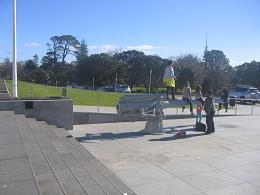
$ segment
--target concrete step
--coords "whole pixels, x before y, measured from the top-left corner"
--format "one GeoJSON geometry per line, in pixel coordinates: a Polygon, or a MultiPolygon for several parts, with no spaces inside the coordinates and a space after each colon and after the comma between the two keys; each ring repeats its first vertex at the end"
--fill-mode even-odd
{"type": "Polygon", "coordinates": [[[19,127],[24,144],[25,149],[28,156],[28,158],[32,172],[34,176],[35,182],[37,184],[39,192],[42,194],[52,194],[57,195],[64,194],[60,185],[54,174],[51,169],[48,160],[40,147],[34,134],[32,131],[33,131],[30,127],[27,120],[28,120],[25,116],[21,114],[22,115],[16,115],[16,120],[19,127]]]}
{"type": "Polygon", "coordinates": [[[46,125],[50,128],[51,128],[54,133],[62,140],[60,144],[64,144],[62,145],[66,147],[66,150],[70,152],[78,161],[89,173],[97,183],[104,191],[109,192],[111,193],[109,194],[122,194],[127,193],[128,195],[131,194],[136,194],[132,190],[115,175],[106,167],[99,161],[85,148],[76,140],[73,138],[68,138],[67,135],[69,135],[67,131],[61,128],[57,128],[54,126],[47,125],[47,124],[43,122],[42,125],[46,125]]]}
{"type": "MultiPolygon", "coordinates": [[[[100,162],[86,149],[77,141],[65,130],[52,125],[48,125],[45,121],[38,121],[33,118],[27,118],[21,114],[16,115],[12,112],[6,112],[1,115],[10,117],[16,125],[18,132],[17,136],[21,138],[21,147],[24,151],[24,155],[25,161],[21,162],[26,164],[28,170],[31,170],[25,175],[28,175],[30,171],[31,173],[30,179],[35,182],[30,189],[35,191],[37,189],[37,194],[72,194],[70,195],[78,194],[101,195],[109,194],[110,195],[135,194],[132,190],[107,168],[100,162]]],[[[4,156],[8,156],[5,153],[4,156]]]]}
{"type": "Polygon", "coordinates": [[[19,132],[19,128],[17,124],[14,112],[10,111],[0,112],[0,173],[0,194],[22,194],[20,195],[32,194],[39,195],[37,187],[34,181],[34,177],[31,170],[30,165],[26,151],[23,144],[22,138],[19,132]]]}
{"type": "Polygon", "coordinates": [[[60,153],[56,150],[55,145],[56,138],[50,132],[48,128],[47,127],[43,127],[39,122],[32,118],[28,118],[28,123],[33,132],[38,143],[44,155],[48,162],[50,168],[54,175],[57,179],[62,189],[65,194],[86,194],[86,192],[82,187],[79,181],[75,177],[68,166],[66,164],[60,153]]]}

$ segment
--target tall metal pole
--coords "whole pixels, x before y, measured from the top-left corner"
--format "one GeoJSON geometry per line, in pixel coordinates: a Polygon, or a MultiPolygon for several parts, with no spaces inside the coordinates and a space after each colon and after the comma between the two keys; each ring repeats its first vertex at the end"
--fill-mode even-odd
{"type": "Polygon", "coordinates": [[[92,83],[92,91],[94,91],[94,85],[95,81],[93,76],[92,83]]]}
{"type": "Polygon", "coordinates": [[[17,58],[16,53],[17,55],[16,50],[16,0],[13,0],[13,64],[12,68],[13,74],[12,73],[13,87],[13,98],[17,98],[18,97],[17,88],[17,58]]]}
{"type": "Polygon", "coordinates": [[[151,80],[152,74],[152,70],[150,70],[149,83],[149,95],[151,91],[151,80]]]}
{"type": "Polygon", "coordinates": [[[116,71],[115,84],[115,93],[117,91],[116,86],[117,88],[117,73],[116,71]]]}

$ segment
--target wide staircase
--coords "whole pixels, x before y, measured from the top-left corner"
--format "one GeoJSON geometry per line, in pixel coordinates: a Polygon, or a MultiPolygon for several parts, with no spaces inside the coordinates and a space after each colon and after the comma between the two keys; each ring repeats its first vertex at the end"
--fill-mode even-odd
{"type": "Polygon", "coordinates": [[[37,121],[33,118],[27,118],[23,115],[18,115],[11,111],[0,111],[0,195],[31,195],[38,194],[49,195],[64,194],[72,195],[85,194],[102,195],[106,194],[115,195],[131,195],[136,193],[132,190],[99,161],[94,156],[72,137],[66,130],[50,125],[43,121],[37,121]]]}
{"type": "Polygon", "coordinates": [[[4,79],[0,78],[0,100],[5,100],[10,98],[9,95],[8,89],[6,85],[6,83],[4,79]]]}

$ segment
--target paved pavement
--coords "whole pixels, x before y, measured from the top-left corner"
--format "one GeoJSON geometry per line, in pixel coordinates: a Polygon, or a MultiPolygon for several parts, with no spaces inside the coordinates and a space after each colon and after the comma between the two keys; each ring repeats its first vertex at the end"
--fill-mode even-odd
{"type": "MultiPolygon", "coordinates": [[[[185,195],[199,195],[203,194],[214,195],[238,195],[260,195],[260,115],[247,116],[228,116],[215,118],[216,130],[215,134],[207,135],[197,132],[192,131],[192,126],[194,123],[194,119],[188,119],[168,120],[164,121],[164,127],[174,127],[175,130],[182,129],[187,129],[187,136],[182,139],[176,139],[174,136],[176,132],[160,135],[143,135],[141,131],[144,128],[145,122],[96,124],[82,125],[74,126],[74,130],[69,132],[86,148],[98,159],[107,166],[132,189],[138,194],[143,195],[149,195],[153,194],[160,195],[174,194],[185,195]]],[[[246,113],[249,107],[242,107],[246,113]]],[[[254,110],[259,113],[259,107],[254,110]]]]}
{"type": "Polygon", "coordinates": [[[49,125],[42,121],[37,121],[32,118],[27,118],[23,115],[16,115],[11,111],[0,111],[0,195],[66,195],[81,195],[85,194],[94,195],[120,195],[124,194],[130,195],[135,193],[106,167],[64,130],[55,126],[49,125]]]}

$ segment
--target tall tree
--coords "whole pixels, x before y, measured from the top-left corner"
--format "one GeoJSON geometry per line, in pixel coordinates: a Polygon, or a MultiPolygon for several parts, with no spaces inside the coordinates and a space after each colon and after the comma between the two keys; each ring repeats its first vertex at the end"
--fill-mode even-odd
{"type": "Polygon", "coordinates": [[[207,75],[207,81],[211,82],[209,84],[210,88],[214,90],[215,92],[218,90],[224,88],[222,87],[227,87],[230,83],[230,76],[229,74],[232,69],[232,68],[229,64],[229,60],[223,52],[224,51],[216,50],[213,50],[209,51],[205,51],[204,55],[206,75],[207,75]]]}
{"type": "Polygon", "coordinates": [[[61,36],[54,36],[50,38],[51,41],[52,42],[47,44],[48,50],[47,55],[49,55],[53,57],[55,63],[56,62],[61,61],[61,63],[65,63],[65,58],[66,58],[68,54],[70,54],[74,55],[74,53],[75,49],[79,46],[79,42],[78,41],[74,36],[70,35],[63,35],[61,36]]]}
{"type": "Polygon", "coordinates": [[[83,60],[88,57],[88,47],[85,40],[83,39],[80,43],[80,44],[75,47],[76,51],[75,49],[74,54],[78,62],[82,60],[83,60]]]}
{"type": "Polygon", "coordinates": [[[176,58],[176,65],[175,70],[176,68],[177,82],[177,88],[182,88],[184,85],[186,81],[189,81],[190,82],[192,87],[194,88],[202,83],[204,79],[204,72],[203,65],[200,59],[197,57],[191,54],[186,55],[177,57],[176,58]]]}
{"type": "Polygon", "coordinates": [[[135,85],[144,85],[143,80],[144,74],[145,74],[144,70],[146,58],[145,54],[143,52],[135,51],[137,50],[132,50],[130,51],[123,51],[125,52],[115,54],[114,57],[115,59],[124,64],[124,75],[122,75],[125,81],[130,87],[131,88],[135,85]]]}

